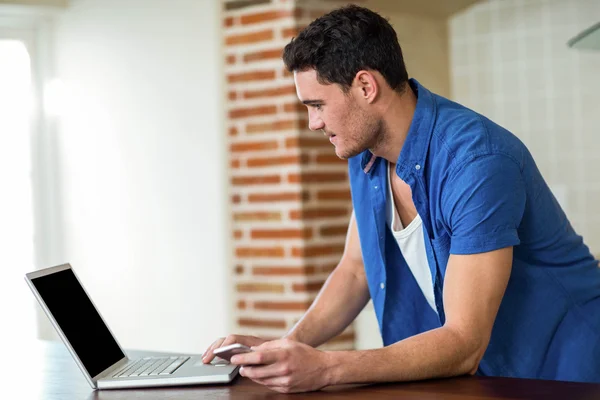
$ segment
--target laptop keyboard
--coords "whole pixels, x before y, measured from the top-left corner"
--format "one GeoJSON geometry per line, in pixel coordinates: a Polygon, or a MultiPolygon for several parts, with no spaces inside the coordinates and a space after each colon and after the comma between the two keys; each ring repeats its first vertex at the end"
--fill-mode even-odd
{"type": "Polygon", "coordinates": [[[183,363],[187,361],[190,357],[181,357],[173,356],[171,357],[148,357],[132,360],[131,360],[124,366],[114,374],[111,376],[114,378],[135,377],[169,375],[176,371],[183,363]]]}

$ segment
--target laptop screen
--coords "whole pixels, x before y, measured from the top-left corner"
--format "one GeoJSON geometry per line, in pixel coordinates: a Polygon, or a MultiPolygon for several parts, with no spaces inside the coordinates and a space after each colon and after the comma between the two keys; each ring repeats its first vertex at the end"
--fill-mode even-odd
{"type": "Polygon", "coordinates": [[[31,279],[33,284],[91,377],[95,376],[124,357],[123,353],[71,269],[67,269],[55,273],[31,279]]]}

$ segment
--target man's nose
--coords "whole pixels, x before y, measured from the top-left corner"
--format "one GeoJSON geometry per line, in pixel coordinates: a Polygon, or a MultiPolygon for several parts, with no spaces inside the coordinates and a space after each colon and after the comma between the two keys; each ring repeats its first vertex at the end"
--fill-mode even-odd
{"type": "Polygon", "coordinates": [[[312,116],[311,116],[309,112],[309,129],[313,131],[315,131],[320,130],[324,128],[324,125],[322,119],[318,117],[312,116]]]}

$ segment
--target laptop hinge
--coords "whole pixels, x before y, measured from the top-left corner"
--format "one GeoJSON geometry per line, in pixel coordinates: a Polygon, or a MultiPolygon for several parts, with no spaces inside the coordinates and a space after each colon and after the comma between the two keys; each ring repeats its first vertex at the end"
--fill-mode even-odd
{"type": "Polygon", "coordinates": [[[104,378],[111,377],[113,373],[123,367],[129,360],[130,359],[126,356],[120,360],[115,364],[114,364],[103,371],[96,376],[92,378],[94,382],[104,378]]]}

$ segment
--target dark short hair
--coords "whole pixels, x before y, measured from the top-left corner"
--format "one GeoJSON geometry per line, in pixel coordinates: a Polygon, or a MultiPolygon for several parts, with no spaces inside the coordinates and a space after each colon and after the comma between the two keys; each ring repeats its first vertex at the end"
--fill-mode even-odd
{"type": "Polygon", "coordinates": [[[393,90],[403,91],[408,77],[400,45],[399,45],[396,32],[387,20],[378,14],[368,9],[354,5],[350,5],[335,10],[315,20],[287,44],[283,52],[283,60],[288,72],[301,72],[312,68],[316,70],[318,81],[322,84],[339,84],[344,92],[348,92],[357,73],[362,69],[379,71],[393,90]]]}

